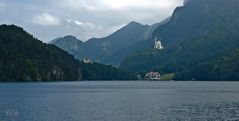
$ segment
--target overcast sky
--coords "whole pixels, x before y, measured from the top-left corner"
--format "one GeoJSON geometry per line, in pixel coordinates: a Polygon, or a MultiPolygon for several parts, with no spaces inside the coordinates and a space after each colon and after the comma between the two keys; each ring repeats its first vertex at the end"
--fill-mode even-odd
{"type": "Polygon", "coordinates": [[[143,24],[151,24],[159,22],[164,19],[171,15],[176,6],[182,6],[184,0],[0,0],[0,24],[15,24],[20,26],[41,40],[47,42],[53,39],[67,35],[73,35],[80,39],[84,41],[90,38],[95,37],[102,37],[106,36],[130,22],[135,21],[139,22],[143,24]]]}

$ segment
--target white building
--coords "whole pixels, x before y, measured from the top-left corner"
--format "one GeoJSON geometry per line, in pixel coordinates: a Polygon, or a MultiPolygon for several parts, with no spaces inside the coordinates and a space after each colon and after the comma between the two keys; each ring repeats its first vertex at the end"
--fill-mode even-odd
{"type": "Polygon", "coordinates": [[[161,76],[159,72],[150,72],[145,75],[145,80],[160,80],[161,78],[161,76]]]}
{"type": "Polygon", "coordinates": [[[86,64],[92,64],[93,63],[89,58],[85,58],[84,60],[83,58],[83,62],[86,64]]]}
{"type": "Polygon", "coordinates": [[[155,40],[154,49],[160,50],[164,49],[164,48],[161,41],[156,37],[155,40]]]}

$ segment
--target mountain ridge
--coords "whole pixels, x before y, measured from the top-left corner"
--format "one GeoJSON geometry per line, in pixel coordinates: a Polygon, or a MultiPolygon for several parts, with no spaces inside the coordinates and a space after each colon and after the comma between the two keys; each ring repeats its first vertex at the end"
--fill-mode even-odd
{"type": "MultiPolygon", "coordinates": [[[[151,26],[147,25],[143,25],[137,22],[134,21],[130,22],[130,23],[118,30],[106,37],[102,38],[94,38],[87,40],[89,41],[84,42],[80,49],[76,50],[78,51],[73,51],[69,49],[72,48],[73,44],[67,44],[68,41],[63,38],[58,38],[50,42],[49,44],[53,44],[67,51],[72,54],[80,60],[84,59],[85,58],[89,58],[95,61],[107,64],[119,65],[120,61],[116,60],[118,62],[112,62],[107,60],[110,56],[114,56],[114,54],[119,52],[123,49],[128,47],[140,41],[146,40],[146,39],[150,38],[153,31],[156,28],[161,24],[159,23],[155,24],[151,26]],[[64,46],[60,44],[56,40],[65,42],[64,46]]],[[[124,58],[125,54],[120,57],[120,58],[124,58]]]]}
{"type": "MultiPolygon", "coordinates": [[[[238,34],[239,27],[237,23],[239,22],[239,16],[236,11],[239,11],[238,7],[239,1],[233,0],[200,0],[202,1],[194,0],[189,0],[185,6],[176,8],[169,22],[163,25],[158,27],[155,31],[153,35],[161,39],[163,44],[166,48],[161,52],[156,53],[155,50],[149,51],[144,51],[129,55],[123,62],[120,67],[141,73],[137,70],[141,70],[145,72],[152,70],[157,70],[163,73],[177,73],[177,77],[184,75],[180,80],[188,80],[195,79],[199,80],[203,79],[202,76],[197,76],[201,78],[195,78],[193,73],[198,71],[189,71],[194,69],[203,62],[208,63],[207,60],[214,57],[216,58],[222,54],[235,49],[239,47],[239,38],[238,34]]],[[[233,75],[234,72],[228,70],[228,75],[233,75]]],[[[211,73],[217,70],[210,70],[212,71],[207,71],[207,73],[211,73]]],[[[219,78],[217,78],[212,76],[211,79],[215,80],[219,78]]],[[[235,69],[235,73],[238,71],[235,69]]],[[[223,78],[219,79],[223,81],[223,78]]],[[[151,43],[153,42],[151,39],[151,43]]]]}

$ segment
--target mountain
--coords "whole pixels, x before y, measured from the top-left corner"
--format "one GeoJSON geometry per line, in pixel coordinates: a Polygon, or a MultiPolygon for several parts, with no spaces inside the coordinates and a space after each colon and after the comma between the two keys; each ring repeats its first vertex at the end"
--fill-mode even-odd
{"type": "Polygon", "coordinates": [[[152,34],[157,27],[167,22],[169,22],[167,21],[171,19],[169,18],[168,18],[163,21],[159,23],[154,24],[150,26],[149,26],[148,30],[144,33],[144,37],[138,41],[135,42],[129,45],[122,48],[118,51],[115,52],[108,56],[100,62],[107,64],[116,65],[114,66],[119,66],[122,61],[124,60],[127,55],[135,51],[143,50],[151,47],[152,45],[153,47],[153,44],[148,42],[147,40],[151,38],[152,36],[152,34]]]}
{"type": "Polygon", "coordinates": [[[135,43],[130,45],[126,47],[125,47],[119,51],[116,52],[105,58],[102,62],[102,63],[114,65],[119,66],[122,62],[129,54],[134,52],[136,51],[140,51],[151,48],[154,46],[154,42],[153,42],[155,38],[153,37],[152,36],[155,30],[156,29],[161,26],[165,24],[170,21],[171,17],[169,17],[167,18],[161,22],[153,24],[154,25],[149,26],[149,28],[144,34],[144,39],[140,41],[135,42],[135,43]]]}
{"type": "MultiPolygon", "coordinates": [[[[142,51],[130,54],[123,62],[121,65],[122,68],[129,69],[136,72],[140,73],[144,73],[148,71],[155,70],[161,71],[163,73],[176,73],[176,79],[185,80],[193,79],[200,80],[235,80],[235,77],[231,76],[234,74],[237,74],[238,70],[234,69],[227,69],[227,75],[231,75],[226,78],[218,78],[214,75],[200,76],[195,72],[201,73],[199,72],[215,73],[213,72],[219,72],[213,69],[209,69],[204,66],[199,65],[206,65],[217,66],[211,62],[217,62],[216,60],[221,57],[221,55],[228,53],[238,48],[239,48],[239,35],[237,34],[239,31],[239,15],[237,14],[239,1],[235,0],[188,0],[185,4],[185,6],[176,8],[171,18],[167,23],[160,26],[153,32],[153,37],[157,37],[161,39],[163,44],[167,48],[161,51],[151,50],[142,51]]],[[[229,61],[225,61],[224,65],[218,64],[219,68],[225,65],[230,65],[229,68],[233,63],[229,61]]],[[[224,57],[230,58],[234,58],[234,54],[230,54],[224,57]]],[[[222,70],[220,74],[225,74],[222,70]]],[[[153,41],[148,41],[149,43],[153,43],[153,41]]],[[[237,59],[231,59],[235,61],[237,59]]],[[[217,75],[222,77],[222,75],[217,75]]]]}
{"type": "Polygon", "coordinates": [[[153,36],[157,36],[158,37],[162,40],[166,47],[178,46],[182,41],[188,40],[192,38],[209,34],[212,31],[221,24],[230,24],[230,22],[234,22],[238,19],[235,17],[238,17],[237,13],[239,1],[235,0],[187,0],[184,6],[176,8],[169,22],[161,26],[160,26],[154,31],[153,36]]]}
{"type": "Polygon", "coordinates": [[[136,50],[143,50],[142,46],[138,46],[136,43],[140,41],[144,41],[151,37],[155,29],[162,24],[166,23],[169,19],[170,18],[167,19],[161,23],[157,23],[150,26],[148,25],[143,25],[134,21],[125,26],[112,34],[104,38],[93,38],[89,40],[82,44],[82,42],[74,37],[69,38],[76,41],[72,42],[68,38],[70,37],[58,38],[50,42],[49,44],[53,44],[63,49],[72,54],[76,57],[81,60],[85,58],[89,58],[95,61],[107,64],[118,65],[120,64],[127,54],[132,52],[136,50]]]}
{"type": "Polygon", "coordinates": [[[103,61],[106,57],[111,55],[116,52],[121,50],[121,49],[130,45],[136,42],[144,39],[144,33],[148,30],[149,26],[147,25],[142,25],[136,22],[129,23],[129,24],[117,31],[107,37],[98,39],[94,38],[89,40],[85,42],[84,49],[80,54],[82,55],[82,58],[87,57],[99,62],[103,61]]]}
{"type": "MultiPolygon", "coordinates": [[[[0,25],[0,81],[13,82],[20,82],[33,81],[37,82],[48,81],[66,81],[89,80],[133,80],[137,77],[132,73],[117,68],[96,63],[85,63],[81,61],[76,60],[73,55],[68,54],[67,52],[61,49],[54,45],[46,44],[39,40],[35,38],[31,35],[21,28],[14,25],[0,25]]],[[[66,43],[68,44],[81,43],[73,37],[68,36],[63,39],[68,40],[73,43],[66,43]]],[[[64,42],[56,40],[55,42],[60,45],[64,46],[64,42]]]]}
{"type": "Polygon", "coordinates": [[[14,25],[0,25],[0,80],[3,81],[51,81],[76,80],[80,80],[82,75],[79,72],[79,66],[78,61],[74,59],[74,57],[68,54],[68,53],[53,45],[48,45],[43,43],[32,36],[25,31],[21,28],[14,25]]]}
{"type": "Polygon", "coordinates": [[[68,36],[58,38],[53,40],[48,43],[48,44],[52,44],[57,46],[63,49],[73,55],[75,55],[75,56],[77,59],[79,55],[78,54],[83,48],[84,43],[80,40],[73,36],[68,35],[68,36]]]}

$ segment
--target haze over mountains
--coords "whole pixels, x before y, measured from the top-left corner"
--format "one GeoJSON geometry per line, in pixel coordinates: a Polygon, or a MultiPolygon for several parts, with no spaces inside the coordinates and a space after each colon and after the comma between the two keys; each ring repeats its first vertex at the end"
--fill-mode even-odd
{"type": "MultiPolygon", "coordinates": [[[[53,44],[69,52],[79,59],[89,58],[95,61],[104,63],[109,64],[119,65],[120,63],[126,55],[118,55],[116,54],[121,53],[127,48],[131,48],[132,45],[140,41],[142,41],[146,40],[150,38],[153,32],[161,23],[158,23],[151,26],[147,25],[143,25],[139,23],[133,21],[124,27],[110,35],[104,38],[93,38],[89,40],[84,43],[80,40],[76,39],[76,38],[71,36],[67,36],[62,38],[58,38],[50,42],[49,43],[49,44],[53,44]],[[110,61],[113,56],[117,56],[118,60],[114,61],[110,61]]],[[[130,51],[125,54],[127,54],[132,51],[130,51]]]]}
{"type": "Polygon", "coordinates": [[[0,80],[5,81],[52,81],[75,80],[122,80],[135,79],[137,73],[143,77],[147,72],[154,71],[158,71],[162,74],[168,74],[175,75],[174,80],[239,80],[239,55],[238,51],[239,47],[239,13],[239,0],[188,0],[184,6],[176,8],[172,16],[162,22],[150,26],[141,24],[136,22],[132,22],[119,30],[104,38],[93,38],[86,42],[82,42],[75,37],[70,35],[53,40],[49,44],[45,44],[38,40],[21,28],[13,25],[1,25],[0,28],[0,80]],[[106,64],[118,65],[119,69],[110,66],[106,66],[98,63],[84,63],[75,59],[80,59],[89,58],[94,61],[106,64]],[[154,38],[159,38],[162,42],[164,49],[160,50],[154,50],[154,38]]]}
{"type": "Polygon", "coordinates": [[[180,79],[213,80],[238,80],[238,69],[233,67],[238,66],[239,62],[236,58],[238,57],[237,50],[239,46],[239,28],[238,24],[239,20],[238,9],[239,1],[235,0],[189,0],[185,6],[176,9],[169,22],[159,27],[154,31],[153,36],[160,37],[166,49],[160,52],[148,51],[144,51],[132,54],[125,59],[121,66],[123,68],[130,69],[133,71],[139,71],[159,70],[164,73],[176,73],[176,78],[180,79]]]}
{"type": "MultiPolygon", "coordinates": [[[[143,25],[133,22],[116,32],[106,38],[96,39],[92,39],[84,43],[82,48],[78,50],[76,54],[72,53],[79,59],[82,59],[88,57],[95,61],[110,64],[118,65],[121,63],[120,67],[126,69],[140,73],[144,73],[148,71],[157,70],[163,73],[176,73],[176,78],[181,79],[188,79],[207,80],[203,77],[212,74],[212,80],[232,80],[239,79],[234,75],[238,75],[238,69],[232,67],[239,64],[235,57],[239,56],[236,53],[239,46],[239,37],[238,35],[239,29],[238,25],[239,21],[238,8],[239,4],[239,0],[186,0],[184,6],[176,8],[171,17],[160,24],[156,24],[152,26],[143,25]],[[165,49],[161,51],[152,50],[155,36],[156,37],[160,38],[165,49]],[[206,69],[204,65],[212,66],[215,69],[206,69]],[[205,74],[198,74],[200,70],[204,70],[205,74]],[[220,66],[219,62],[226,66],[224,67],[220,66]],[[141,52],[131,53],[135,51],[139,51],[141,52]],[[222,59],[223,57],[228,59],[222,59]]],[[[63,49],[71,48],[73,47],[64,47],[63,49]]]]}
{"type": "Polygon", "coordinates": [[[136,79],[135,75],[126,71],[115,68],[111,66],[106,66],[101,64],[95,63],[85,63],[81,61],[76,60],[73,56],[69,54],[65,51],[53,45],[48,45],[37,39],[28,33],[23,29],[14,25],[0,25],[0,82],[4,81],[9,82],[27,82],[32,81],[36,82],[51,81],[67,81],[90,80],[129,80],[136,79]]]}

